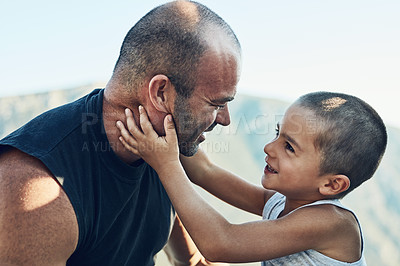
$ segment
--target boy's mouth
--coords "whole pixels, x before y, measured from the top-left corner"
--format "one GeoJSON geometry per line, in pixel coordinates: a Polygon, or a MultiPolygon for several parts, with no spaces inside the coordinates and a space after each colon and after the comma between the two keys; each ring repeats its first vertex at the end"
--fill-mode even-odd
{"type": "Polygon", "coordinates": [[[267,171],[272,173],[277,174],[278,172],[267,163],[266,168],[267,171]]]}

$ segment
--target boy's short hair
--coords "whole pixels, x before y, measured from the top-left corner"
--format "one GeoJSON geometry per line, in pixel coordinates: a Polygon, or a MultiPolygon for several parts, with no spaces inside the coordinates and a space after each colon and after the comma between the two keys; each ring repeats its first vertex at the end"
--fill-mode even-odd
{"type": "Polygon", "coordinates": [[[371,178],[376,170],[381,160],[387,145],[387,135],[386,128],[381,118],[375,110],[368,104],[362,100],[354,96],[340,93],[324,92],[316,92],[301,96],[294,104],[312,111],[316,115],[317,123],[317,134],[314,145],[321,154],[320,170],[320,174],[342,174],[347,176],[350,180],[350,187],[342,193],[338,194],[338,198],[342,198],[365,181],[371,178]]]}

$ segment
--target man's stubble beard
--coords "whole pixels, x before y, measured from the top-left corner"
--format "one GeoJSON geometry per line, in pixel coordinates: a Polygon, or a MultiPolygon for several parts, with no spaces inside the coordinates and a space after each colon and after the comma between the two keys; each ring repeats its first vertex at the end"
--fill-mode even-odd
{"type": "Polygon", "coordinates": [[[190,107],[188,103],[188,99],[178,95],[175,101],[175,105],[174,109],[175,111],[173,115],[177,133],[179,150],[181,154],[188,157],[192,156],[197,152],[199,147],[198,138],[202,132],[200,131],[195,119],[193,115],[190,107]]]}

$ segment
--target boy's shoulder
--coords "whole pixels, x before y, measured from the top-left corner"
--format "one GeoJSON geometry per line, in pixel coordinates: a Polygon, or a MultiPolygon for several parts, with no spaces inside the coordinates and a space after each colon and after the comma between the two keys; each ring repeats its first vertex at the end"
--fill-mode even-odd
{"type": "Polygon", "coordinates": [[[362,243],[362,238],[360,226],[353,212],[347,209],[331,204],[320,204],[303,207],[296,210],[286,216],[294,223],[308,224],[307,229],[308,232],[313,232],[312,235],[317,238],[315,240],[316,245],[314,249],[332,258],[336,258],[343,261],[343,255],[350,260],[358,259],[361,255],[362,243]]]}
{"type": "Polygon", "coordinates": [[[323,223],[341,227],[347,225],[355,225],[358,230],[358,223],[356,218],[353,212],[349,210],[339,206],[328,203],[324,204],[312,205],[302,207],[297,209],[290,213],[291,215],[298,214],[302,216],[306,219],[315,220],[319,223],[323,222],[323,223]]]}
{"type": "Polygon", "coordinates": [[[287,197],[278,192],[270,190],[269,193],[265,193],[265,200],[267,204],[272,205],[271,209],[272,208],[276,208],[276,213],[280,213],[279,217],[290,215],[296,217],[298,216],[299,218],[308,220],[309,219],[319,223],[324,222],[322,223],[340,226],[347,224],[354,224],[358,229],[358,221],[353,211],[343,206],[339,200],[335,199],[320,200],[310,203],[305,204],[298,207],[290,208],[286,211],[284,210],[287,204],[288,206],[287,197]]]}

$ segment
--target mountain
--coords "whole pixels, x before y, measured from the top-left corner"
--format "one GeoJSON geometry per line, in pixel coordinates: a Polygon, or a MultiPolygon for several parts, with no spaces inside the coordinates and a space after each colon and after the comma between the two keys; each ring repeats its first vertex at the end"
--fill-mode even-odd
{"type": "MultiPolygon", "coordinates": [[[[343,203],[355,211],[361,223],[365,240],[365,252],[367,263],[371,265],[400,265],[400,163],[400,129],[388,127],[389,140],[387,150],[381,164],[373,178],[368,181],[344,198],[343,203]]],[[[276,123],[280,121],[289,103],[273,99],[260,98],[241,94],[236,96],[235,100],[230,105],[231,125],[227,127],[217,127],[211,132],[207,134],[207,139],[201,146],[215,163],[256,184],[260,184],[261,176],[265,165],[263,148],[265,144],[274,138],[276,123]]],[[[74,100],[91,91],[95,87],[82,87],[76,89],[52,91],[46,93],[0,98],[0,137],[5,136],[40,113],[52,108],[74,100]]],[[[236,223],[258,220],[261,218],[236,209],[217,199],[198,188],[202,196],[231,222],[236,223]]],[[[156,265],[168,265],[165,255],[161,253],[156,265]]],[[[258,262],[244,265],[260,265],[258,262]]]]}

